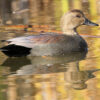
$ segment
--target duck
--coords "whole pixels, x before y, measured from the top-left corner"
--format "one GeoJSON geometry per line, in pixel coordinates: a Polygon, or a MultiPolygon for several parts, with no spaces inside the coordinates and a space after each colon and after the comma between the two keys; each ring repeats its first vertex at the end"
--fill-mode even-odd
{"type": "Polygon", "coordinates": [[[86,18],[84,14],[81,10],[75,9],[73,10],[71,10],[63,15],[61,19],[61,27],[63,34],[56,33],[50,32],[41,32],[40,34],[23,36],[18,37],[6,40],[2,40],[2,42],[6,42],[7,44],[7,45],[0,48],[0,52],[1,51],[6,55],[10,57],[17,57],[30,55],[35,56],[54,56],[65,55],[69,53],[76,52],[87,52],[88,50],[88,46],[85,40],[78,34],[77,29],[78,27],[82,25],[99,26],[98,24],[93,22],[86,18]]]}

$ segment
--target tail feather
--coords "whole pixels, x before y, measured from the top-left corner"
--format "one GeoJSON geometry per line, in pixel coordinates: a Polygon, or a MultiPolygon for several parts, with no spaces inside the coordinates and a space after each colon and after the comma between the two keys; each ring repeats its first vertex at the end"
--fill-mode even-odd
{"type": "Polygon", "coordinates": [[[30,55],[30,51],[32,49],[30,48],[25,47],[12,44],[12,45],[5,46],[1,48],[0,47],[0,51],[1,51],[6,55],[12,57],[13,56],[14,57],[27,56],[29,53],[30,55]]]}

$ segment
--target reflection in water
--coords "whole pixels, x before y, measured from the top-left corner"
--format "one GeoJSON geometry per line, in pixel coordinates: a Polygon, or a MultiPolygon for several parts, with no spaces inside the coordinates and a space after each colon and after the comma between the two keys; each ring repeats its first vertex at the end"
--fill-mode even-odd
{"type": "Polygon", "coordinates": [[[39,74],[43,74],[62,72],[66,72],[65,68],[66,69],[70,67],[68,66],[76,66],[76,68],[79,67],[75,65],[77,65],[77,61],[81,60],[81,59],[85,58],[86,54],[86,52],[82,52],[84,53],[74,53],[68,54],[65,56],[49,57],[50,56],[46,57],[35,57],[29,56],[26,58],[23,57],[19,58],[10,58],[6,59],[4,63],[3,62],[2,66],[9,66],[11,71],[11,72],[15,72],[16,70],[16,74],[19,75],[28,75],[39,74]],[[71,62],[72,64],[72,65],[68,63],[71,62]]]}
{"type": "MultiPolygon", "coordinates": [[[[85,82],[90,79],[95,77],[93,74],[93,72],[99,71],[100,69],[88,70],[85,71],[75,70],[75,68],[71,68],[71,71],[69,67],[69,72],[68,70],[65,74],[65,77],[67,81],[67,82],[71,83],[72,87],[72,88],[77,89],[83,89],[87,88],[87,86],[85,82]]],[[[78,66],[80,64],[77,64],[77,68],[78,66]]],[[[73,67],[75,67],[74,65],[73,67]]]]}
{"type": "MultiPolygon", "coordinates": [[[[72,90],[72,88],[81,90],[87,88],[86,81],[90,79],[95,77],[93,74],[93,72],[97,71],[100,69],[91,70],[87,70],[81,71],[79,68],[79,61],[85,58],[86,54],[87,53],[77,53],[73,54],[70,54],[66,56],[54,57],[40,57],[16,58],[10,58],[6,59],[4,63],[0,66],[4,66],[5,68],[9,66],[10,67],[10,71],[8,77],[7,76],[8,83],[7,83],[9,88],[7,89],[8,93],[9,100],[16,100],[16,98],[25,99],[31,98],[30,99],[30,100],[37,99],[35,100],[40,100],[37,98],[41,98],[41,100],[49,100],[46,98],[50,97],[57,98],[56,95],[58,95],[60,91],[61,93],[67,90],[67,93],[70,93],[72,90]],[[61,87],[64,87],[60,89],[56,89],[61,87]],[[12,74],[10,73],[15,72],[12,74]],[[62,76],[63,74],[63,78],[62,76]],[[13,98],[12,96],[13,94],[13,98]],[[11,99],[12,98],[14,99],[11,99]]],[[[52,100],[51,98],[50,100],[52,100]]]]}
{"type": "Polygon", "coordinates": [[[58,22],[63,13],[64,13],[69,10],[72,9],[81,9],[85,12],[87,13],[85,14],[89,13],[93,15],[98,13],[99,14],[100,14],[99,5],[100,7],[99,2],[99,0],[95,1],[92,2],[92,0],[88,1],[90,0],[61,0],[62,1],[54,0],[45,0],[47,1],[43,0],[0,0],[0,14],[2,22],[2,24],[47,24],[54,25],[60,23],[58,22]],[[46,16],[45,18],[43,17],[46,16]],[[98,3],[98,7],[97,5],[98,3]]]}
{"type": "MultiPolygon", "coordinates": [[[[27,58],[8,58],[7,60],[5,56],[0,53],[0,64],[2,63],[0,67],[0,80],[0,100],[20,100],[24,99],[25,100],[91,100],[91,99],[95,100],[99,100],[100,96],[100,77],[99,73],[95,73],[92,72],[99,71],[100,67],[100,39],[92,38],[87,38],[87,42],[89,46],[89,51],[87,57],[87,59],[83,60],[85,56],[85,54],[79,55],[71,55],[67,57],[54,58],[50,57],[42,57],[44,58],[39,57],[31,58],[33,57],[27,58]],[[94,78],[94,74],[96,75],[96,78],[94,78]],[[76,91],[77,89],[83,91],[76,91]],[[4,59],[6,59],[4,63],[4,59]]],[[[89,19],[91,19],[95,22],[100,23],[100,0],[0,0],[0,25],[8,25],[12,24],[12,25],[16,24],[20,26],[19,24],[46,25],[50,25],[50,29],[57,30],[59,30],[59,21],[61,16],[67,11],[73,9],[81,9],[89,19]]],[[[0,38],[3,39],[7,39],[19,36],[26,34],[28,35],[32,33],[25,33],[25,31],[19,31],[21,27],[15,27],[15,30],[13,30],[13,27],[0,26],[0,38]],[[7,30],[10,28],[10,31],[7,30]]],[[[99,29],[93,27],[89,28],[85,26],[82,27],[84,28],[79,29],[80,33],[84,34],[93,35],[99,35],[100,31],[99,29]]],[[[32,29],[34,31],[36,27],[32,29]]],[[[1,44],[0,42],[0,46],[1,48],[1,44]]]]}

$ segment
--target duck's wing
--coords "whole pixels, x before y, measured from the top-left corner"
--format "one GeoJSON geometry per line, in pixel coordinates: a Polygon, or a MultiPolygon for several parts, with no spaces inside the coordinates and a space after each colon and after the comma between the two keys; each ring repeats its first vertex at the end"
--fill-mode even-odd
{"type": "Polygon", "coordinates": [[[36,45],[41,44],[45,44],[49,43],[47,44],[51,43],[49,44],[53,43],[57,43],[63,40],[64,39],[64,35],[58,34],[41,34],[37,35],[33,35],[20,37],[19,37],[7,40],[5,41],[8,42],[8,45],[12,44],[26,47],[31,48],[32,48],[36,45]]]}

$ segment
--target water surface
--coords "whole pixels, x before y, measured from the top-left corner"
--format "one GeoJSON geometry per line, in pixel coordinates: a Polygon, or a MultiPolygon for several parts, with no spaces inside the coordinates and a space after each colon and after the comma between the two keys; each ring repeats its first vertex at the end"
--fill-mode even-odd
{"type": "MultiPolygon", "coordinates": [[[[78,28],[79,34],[81,34],[88,44],[88,48],[89,50],[87,54],[85,53],[79,53],[69,54],[65,56],[53,57],[29,57],[13,58],[9,58],[2,53],[0,51],[0,100],[99,100],[100,96],[100,41],[100,28],[98,27],[82,26],[78,28]]],[[[100,10],[99,5],[100,7],[100,1],[98,0],[97,1],[93,0],[0,0],[0,20],[1,24],[0,29],[0,39],[7,39],[15,37],[24,35],[37,34],[41,31],[49,31],[47,32],[56,31],[61,31],[59,21],[62,15],[67,11],[73,9],[81,9],[85,14],[88,18],[95,22],[100,23],[100,10]],[[30,27],[30,25],[32,25],[35,27],[30,27]]],[[[0,47],[4,45],[5,44],[0,43],[0,47]]]]}

